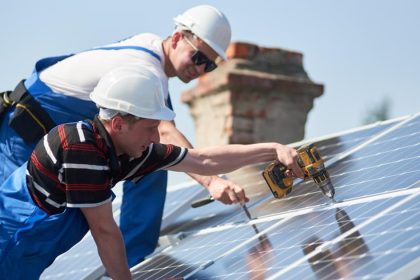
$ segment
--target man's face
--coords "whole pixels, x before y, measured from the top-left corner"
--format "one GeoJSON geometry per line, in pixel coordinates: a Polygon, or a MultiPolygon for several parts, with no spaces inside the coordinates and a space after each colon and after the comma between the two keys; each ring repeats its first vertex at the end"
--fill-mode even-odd
{"type": "Polygon", "coordinates": [[[119,139],[120,152],[124,153],[131,157],[139,158],[151,143],[158,143],[160,140],[158,129],[159,122],[161,121],[157,120],[141,119],[142,120],[137,120],[131,123],[125,122],[121,130],[121,133],[119,139]]]}
{"type": "Polygon", "coordinates": [[[217,53],[212,50],[205,42],[198,38],[194,36],[189,35],[179,32],[177,38],[178,39],[173,57],[172,58],[172,63],[175,69],[177,77],[184,82],[187,83],[197,78],[202,75],[209,70],[208,66],[218,58],[217,53]],[[201,61],[201,62],[206,60],[207,57],[208,63],[203,63],[200,65],[196,65],[197,61],[201,61]],[[198,58],[200,59],[197,60],[197,51],[201,53],[198,58]]]}

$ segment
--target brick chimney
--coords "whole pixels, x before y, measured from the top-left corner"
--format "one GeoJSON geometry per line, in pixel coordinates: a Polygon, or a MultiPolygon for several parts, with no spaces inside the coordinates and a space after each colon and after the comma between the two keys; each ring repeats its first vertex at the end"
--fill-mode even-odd
{"type": "Polygon", "coordinates": [[[323,94],[323,85],[312,82],[303,67],[302,61],[303,57],[301,53],[282,49],[261,47],[253,44],[238,42],[230,45],[227,51],[228,61],[219,66],[216,70],[199,78],[197,86],[183,93],[181,97],[182,101],[188,104],[195,123],[196,145],[198,147],[238,143],[244,144],[274,141],[287,144],[304,138],[304,131],[307,115],[313,106],[313,99],[323,94]]]}

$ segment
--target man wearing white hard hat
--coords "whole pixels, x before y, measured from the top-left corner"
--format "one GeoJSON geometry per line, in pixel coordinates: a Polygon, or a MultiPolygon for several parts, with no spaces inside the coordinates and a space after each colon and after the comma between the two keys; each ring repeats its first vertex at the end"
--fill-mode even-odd
{"type": "MultiPolygon", "coordinates": [[[[163,84],[159,72],[135,65],[128,65],[114,69],[102,77],[90,96],[100,109],[95,119],[63,124],[54,128],[38,142],[29,160],[14,172],[0,187],[0,219],[2,223],[0,229],[0,279],[38,279],[44,269],[52,263],[57,256],[68,250],[82,239],[86,232],[90,230],[98,248],[99,254],[109,276],[113,279],[131,279],[122,235],[114,219],[111,205],[113,197],[112,188],[121,180],[140,180],[149,173],[160,169],[164,169],[208,175],[230,172],[245,165],[272,160],[279,160],[299,176],[303,176],[297,164],[297,154],[295,150],[277,143],[264,143],[248,145],[228,145],[217,147],[198,149],[189,149],[169,144],[159,144],[160,138],[158,129],[160,122],[172,120],[176,115],[165,105],[163,84]],[[232,158],[240,159],[232,162],[232,158]]],[[[237,194],[241,200],[246,200],[243,189],[236,189],[237,194]]],[[[145,197],[152,201],[154,197],[145,197]]]]}
{"type": "MultiPolygon", "coordinates": [[[[200,5],[187,10],[175,18],[176,29],[171,36],[163,40],[154,34],[145,33],[134,36],[119,42],[70,55],[46,58],[37,62],[34,71],[30,77],[20,83],[14,91],[0,94],[0,180],[0,184],[17,168],[26,161],[40,138],[56,125],[91,118],[98,112],[95,104],[89,99],[89,95],[102,77],[111,70],[124,65],[135,63],[141,64],[146,63],[151,67],[163,70],[162,75],[166,106],[171,108],[168,90],[168,78],[177,77],[183,81],[188,82],[217,67],[216,61],[226,59],[225,52],[231,37],[230,25],[224,14],[212,6],[200,5]]],[[[122,202],[120,224],[127,247],[130,266],[135,265],[155,249],[159,234],[166,192],[167,176],[166,170],[149,176],[137,185],[130,182],[124,183],[123,189],[124,193],[122,202]],[[154,197],[153,203],[141,199],[146,194],[154,197]],[[143,213],[147,210],[147,217],[138,213],[143,213]],[[130,203],[133,199],[138,203],[130,203]]],[[[189,174],[206,188],[215,199],[227,204],[236,203],[233,184],[216,176],[203,176],[189,174]]],[[[176,128],[172,121],[162,121],[159,129],[162,141],[185,147],[192,147],[188,140],[176,128]]]]}

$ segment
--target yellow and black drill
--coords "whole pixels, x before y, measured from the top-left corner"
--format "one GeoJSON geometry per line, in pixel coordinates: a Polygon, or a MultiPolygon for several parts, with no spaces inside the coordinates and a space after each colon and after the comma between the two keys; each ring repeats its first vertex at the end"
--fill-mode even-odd
{"type": "MultiPolygon", "coordinates": [[[[315,183],[327,197],[333,199],[335,194],[335,190],[332,184],[328,173],[326,169],[322,158],[313,144],[308,144],[297,149],[298,157],[298,164],[302,170],[306,179],[312,179],[315,183]]],[[[275,198],[282,198],[291,192],[293,184],[293,179],[284,175],[287,169],[284,165],[277,161],[273,161],[267,165],[262,174],[275,198]]]]}

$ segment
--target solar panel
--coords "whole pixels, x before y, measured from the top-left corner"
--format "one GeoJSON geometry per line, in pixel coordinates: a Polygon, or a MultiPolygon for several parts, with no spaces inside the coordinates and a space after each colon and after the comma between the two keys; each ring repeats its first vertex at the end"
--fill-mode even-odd
{"type": "MultiPolygon", "coordinates": [[[[276,203],[284,207],[284,211],[318,204],[325,202],[325,198],[315,186],[309,182],[295,188],[289,197],[278,201],[272,200],[272,196],[261,174],[265,164],[256,164],[258,165],[249,166],[238,171],[227,174],[228,178],[246,189],[246,193],[250,199],[249,207],[255,204],[266,205],[259,203],[263,200],[271,199],[274,204],[276,203]]],[[[196,209],[190,209],[172,220],[172,224],[166,224],[162,229],[162,234],[174,234],[178,232],[195,230],[226,223],[238,222],[238,216],[234,214],[237,212],[235,207],[225,206],[218,202],[196,209]]],[[[322,155],[324,159],[329,159],[354,147],[373,136],[391,127],[403,119],[399,119],[371,125],[348,132],[323,138],[313,141],[322,155]]],[[[275,213],[281,209],[274,210],[268,209],[263,214],[275,213]]],[[[252,214],[256,217],[260,215],[251,208],[252,214]]],[[[305,142],[303,142],[293,144],[297,147],[305,142]]]]}
{"type": "Polygon", "coordinates": [[[260,233],[256,234],[248,222],[228,226],[217,229],[199,231],[189,236],[176,246],[166,249],[159,255],[146,262],[133,271],[134,279],[168,279],[176,277],[186,277],[190,279],[249,279],[251,275],[268,277],[294,279],[298,277],[306,278],[314,273],[324,278],[330,274],[343,277],[361,277],[370,273],[373,278],[381,278],[391,270],[385,271],[381,264],[397,256],[402,260],[420,256],[419,246],[420,238],[420,221],[416,215],[420,207],[419,191],[397,197],[388,197],[371,201],[365,200],[358,203],[340,203],[306,211],[297,212],[254,221],[260,233]]]}
{"type": "MultiPolygon", "coordinates": [[[[339,140],[326,139],[316,142],[317,147],[330,158],[329,171],[336,193],[336,204],[324,197],[312,182],[302,182],[295,186],[290,197],[278,200],[263,194],[248,205],[253,220],[249,222],[238,207],[225,211],[214,205],[209,205],[198,211],[190,210],[184,213],[183,221],[187,222],[193,214],[206,216],[205,208],[217,218],[200,224],[190,222],[189,227],[184,224],[172,230],[185,230],[184,239],[142,263],[132,271],[136,279],[175,279],[180,276],[186,279],[276,279],[351,278],[382,279],[408,266],[406,273],[416,276],[420,274],[420,268],[412,264],[420,263],[420,221],[419,217],[420,197],[420,116],[409,118],[346,134],[348,145],[342,145],[339,140]],[[255,224],[258,229],[257,233],[250,224],[255,224]]],[[[248,185],[264,185],[259,175],[263,165],[259,165],[242,180],[248,185]]]]}
{"type": "MultiPolygon", "coordinates": [[[[414,163],[419,161],[419,145],[420,125],[418,117],[392,131],[366,146],[361,149],[356,151],[328,168],[332,183],[336,187],[336,200],[344,200],[387,192],[406,188],[417,181],[419,176],[410,176],[410,174],[418,172],[414,163]]],[[[327,200],[313,182],[309,181],[295,186],[290,197],[280,200],[271,200],[271,203],[261,204],[254,210],[254,215],[258,216],[305,207],[322,204],[327,200]]],[[[335,155],[339,156],[346,151],[341,151],[335,155]]],[[[350,148],[351,149],[356,147],[357,145],[350,148]]]]}
{"type": "Polygon", "coordinates": [[[168,187],[168,190],[164,208],[164,212],[162,224],[163,229],[169,223],[176,218],[179,214],[184,212],[189,209],[191,201],[199,198],[208,195],[207,190],[203,186],[199,185],[194,182],[189,182],[189,183],[177,185],[168,187]]]}
{"type": "MultiPolygon", "coordinates": [[[[420,116],[402,118],[376,124],[339,134],[312,140],[325,159],[332,182],[336,189],[336,203],[325,197],[313,183],[297,181],[291,194],[285,199],[274,199],[261,176],[265,164],[252,165],[226,176],[245,188],[251,200],[247,205],[253,219],[249,221],[240,206],[222,206],[218,201],[196,209],[189,207],[192,200],[208,195],[202,187],[192,183],[168,189],[161,235],[168,237],[175,236],[166,243],[160,242],[160,247],[152,256],[132,270],[134,279],[274,279],[353,278],[380,279],[402,275],[419,275],[420,253],[420,221],[418,212],[420,205],[420,116]]],[[[100,279],[104,272],[91,237],[87,237],[70,251],[63,255],[42,275],[41,279],[78,279],[100,279]]],[[[116,198],[114,217],[119,218],[119,197],[116,198]]],[[[305,142],[292,144],[297,147],[305,142]]]]}

